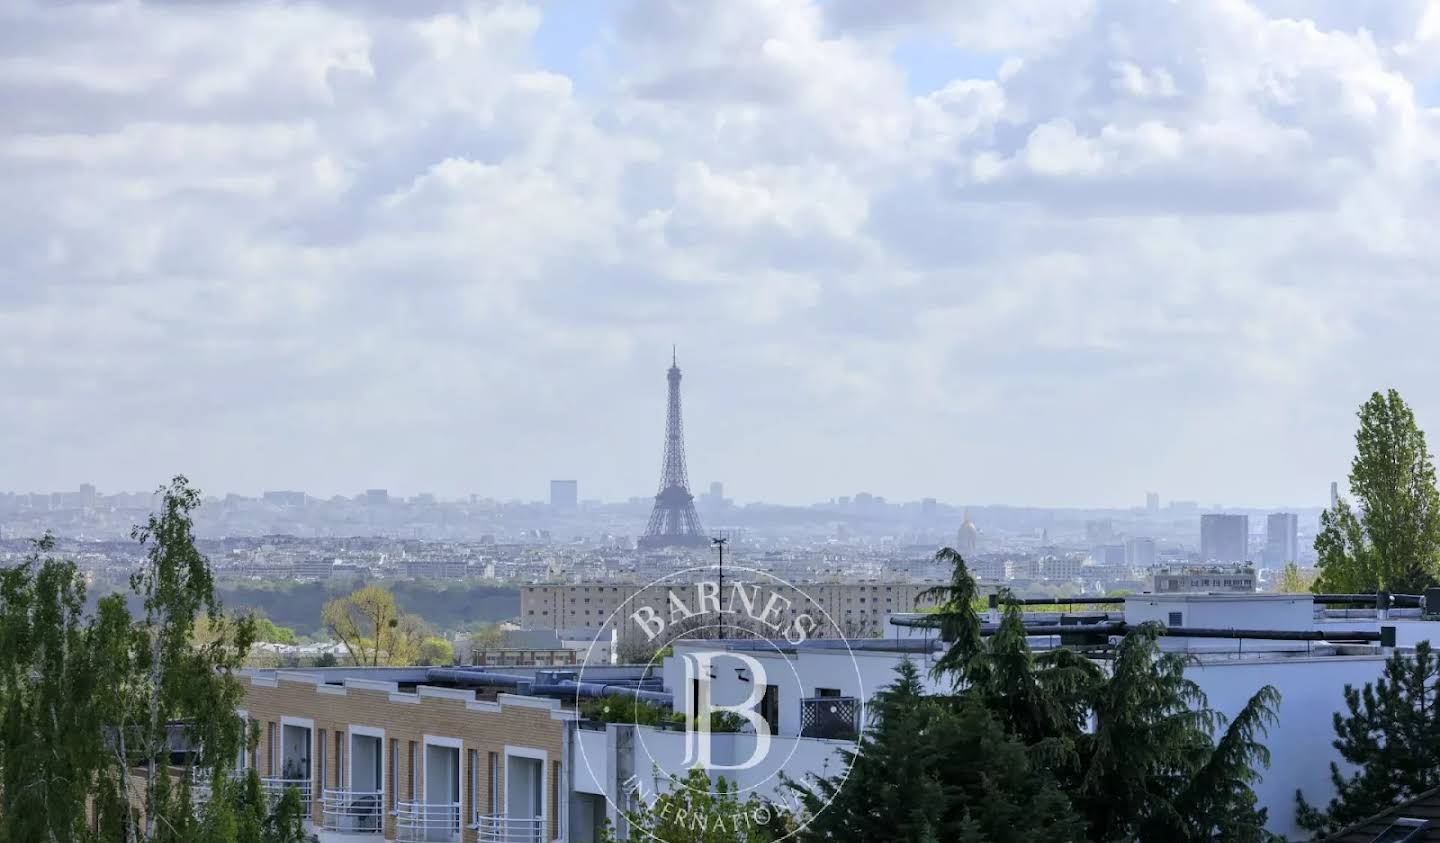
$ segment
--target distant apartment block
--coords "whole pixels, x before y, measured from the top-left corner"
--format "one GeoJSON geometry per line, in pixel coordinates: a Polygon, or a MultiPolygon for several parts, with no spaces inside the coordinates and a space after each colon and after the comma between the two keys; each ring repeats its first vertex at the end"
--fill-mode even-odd
{"type": "Polygon", "coordinates": [[[550,480],[550,506],[555,509],[572,510],[577,508],[579,499],[578,492],[578,480],[550,480]]]}
{"type": "Polygon", "coordinates": [[[1280,567],[1289,562],[1298,561],[1298,515],[1291,513],[1274,513],[1267,517],[1266,543],[1263,558],[1265,565],[1269,567],[1280,567]]]}
{"type": "Polygon", "coordinates": [[[1245,515],[1207,513],[1201,516],[1201,562],[1249,562],[1249,518],[1245,515]]]}
{"type": "Polygon", "coordinates": [[[365,491],[364,496],[364,501],[367,505],[378,506],[383,506],[389,504],[389,497],[387,489],[370,489],[365,491]]]}
{"type": "MultiPolygon", "coordinates": [[[[672,594],[685,605],[695,603],[695,586],[677,583],[658,586],[584,584],[532,584],[521,588],[521,623],[524,628],[562,630],[599,632],[609,622],[622,643],[637,640],[644,635],[642,629],[619,614],[622,609],[633,611],[635,607],[648,606],[663,609],[669,605],[672,594]]],[[[924,605],[918,596],[934,584],[928,583],[865,583],[803,583],[792,586],[762,586],[764,601],[777,594],[785,607],[780,623],[787,623],[819,605],[849,637],[867,637],[883,631],[884,618],[891,613],[916,611],[924,605]]],[[[732,580],[726,576],[726,596],[732,591],[732,580]]]]}
{"type": "Polygon", "coordinates": [[[1250,565],[1191,565],[1187,566],[1170,566],[1156,570],[1153,575],[1153,593],[1224,592],[1237,592],[1254,593],[1256,585],[1255,571],[1250,565]]]}

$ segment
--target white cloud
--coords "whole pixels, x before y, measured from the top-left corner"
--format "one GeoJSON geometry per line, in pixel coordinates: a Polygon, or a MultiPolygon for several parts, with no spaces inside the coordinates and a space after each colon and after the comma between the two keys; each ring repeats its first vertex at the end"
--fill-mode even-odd
{"type": "Polygon", "coordinates": [[[650,488],[659,429],[664,353],[677,341],[686,369],[694,476],[724,478],[744,496],[802,500],[866,487],[893,497],[1114,503],[1166,482],[1184,496],[1296,502],[1344,470],[1348,425],[1307,425],[1318,411],[1395,383],[1438,419],[1440,395],[1406,346],[1426,340],[1437,312],[1433,236],[1437,153],[1432,5],[1262,2],[819,3],[814,0],[634,0],[587,43],[596,77],[573,80],[545,63],[546,15],[565,11],[521,2],[169,4],[130,3],[9,3],[0,14],[0,177],[10,191],[0,213],[0,360],[14,408],[0,427],[13,440],[42,442],[13,461],[13,483],[43,488],[93,479],[112,487],[148,485],[182,468],[213,488],[306,485],[325,493],[371,486],[536,495],[551,474],[578,475],[592,493],[616,498],[650,488]],[[894,46],[922,34],[1002,68],[981,79],[969,63],[928,94],[910,91],[894,46]],[[1297,447],[1328,456],[1296,474],[1266,471],[1267,460],[1297,447]],[[1167,476],[1144,477],[1147,454],[1162,454],[1167,476]]]}

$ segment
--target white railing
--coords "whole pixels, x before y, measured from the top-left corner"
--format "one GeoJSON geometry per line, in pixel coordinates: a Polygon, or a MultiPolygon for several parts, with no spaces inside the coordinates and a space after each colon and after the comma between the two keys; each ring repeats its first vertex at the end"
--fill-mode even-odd
{"type": "Polygon", "coordinates": [[[307,809],[312,799],[312,787],[310,779],[289,779],[277,777],[262,777],[260,781],[262,792],[271,799],[279,800],[288,788],[293,787],[298,790],[301,802],[307,809]]]}
{"type": "Polygon", "coordinates": [[[409,842],[422,841],[428,843],[446,843],[459,840],[461,809],[460,803],[399,802],[395,811],[396,823],[396,840],[409,842]]]}
{"type": "Polygon", "coordinates": [[[478,815],[473,827],[478,829],[478,843],[542,843],[545,838],[545,820],[539,817],[523,818],[513,818],[506,815],[478,815]]]}
{"type": "Polygon", "coordinates": [[[339,789],[323,789],[322,794],[322,826],[325,831],[379,834],[383,832],[384,819],[383,796],[380,791],[358,791],[339,789]]]}

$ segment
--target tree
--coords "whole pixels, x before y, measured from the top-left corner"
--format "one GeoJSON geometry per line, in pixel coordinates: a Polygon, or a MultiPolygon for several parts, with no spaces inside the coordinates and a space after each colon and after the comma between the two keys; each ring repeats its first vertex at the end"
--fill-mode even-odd
{"type": "Polygon", "coordinates": [[[440,636],[426,636],[417,649],[416,665],[450,665],[454,663],[455,656],[453,647],[450,642],[440,636]]]}
{"type": "Polygon", "coordinates": [[[1301,569],[1294,561],[1287,561],[1283,566],[1276,590],[1280,593],[1290,593],[1294,594],[1309,593],[1312,589],[1316,579],[1316,574],[1312,571],[1301,569]]]}
{"type": "Polygon", "coordinates": [[[948,584],[929,588],[918,596],[920,601],[935,600],[938,604],[934,616],[938,623],[940,638],[950,644],[946,654],[931,668],[935,676],[950,675],[957,684],[962,681],[970,659],[980,650],[982,640],[981,623],[976,609],[980,596],[975,580],[969,573],[962,556],[952,548],[946,547],[936,552],[935,561],[952,565],[952,578],[948,584]]]}
{"type": "Polygon", "coordinates": [[[1192,841],[1272,839],[1263,829],[1266,817],[1253,792],[1256,770],[1269,763],[1262,741],[1279,705],[1279,694],[1269,685],[1259,690],[1232,722],[1211,709],[1199,687],[1185,676],[1186,656],[1160,650],[1161,626],[1147,623],[1127,632],[1116,648],[1108,676],[1081,655],[1064,648],[1036,655],[1029,650],[1021,608],[1009,602],[1000,626],[986,639],[973,596],[976,588],[959,556],[946,549],[936,556],[954,563],[951,583],[941,588],[940,628],[949,650],[937,661],[939,677],[954,687],[956,704],[981,706],[1009,737],[1024,747],[1037,774],[1051,777],[1084,819],[1088,838],[1095,841],[1163,840],[1192,841]]]}
{"type": "Polygon", "coordinates": [[[1381,677],[1359,689],[1347,684],[1343,693],[1347,714],[1334,713],[1335,747],[1345,761],[1357,768],[1347,777],[1333,761],[1330,772],[1336,793],[1324,811],[1315,808],[1297,791],[1297,822],[1303,827],[1318,832],[1331,832],[1344,828],[1440,785],[1440,662],[1428,641],[1418,642],[1413,656],[1397,652],[1388,659],[1381,677]]]}
{"type": "MultiPolygon", "coordinates": [[[[672,789],[656,797],[654,803],[623,813],[631,828],[628,839],[667,843],[774,843],[787,837],[791,818],[782,809],[753,795],[743,801],[723,777],[713,784],[701,768],[693,768],[685,777],[676,781],[672,789]]],[[[607,830],[601,840],[612,843],[616,840],[607,830]]]]}
{"type": "Polygon", "coordinates": [[[324,626],[345,648],[354,664],[362,666],[403,665],[415,663],[424,632],[419,620],[399,610],[392,592],[372,584],[341,598],[327,602],[322,612],[324,626]]]}
{"type": "Polygon", "coordinates": [[[1144,623],[1117,646],[1113,670],[1094,701],[1094,730],[1083,743],[1084,770],[1079,781],[1078,799],[1089,822],[1091,839],[1100,841],[1149,840],[1188,841],[1258,841],[1275,839],[1263,830],[1267,812],[1258,808],[1252,786],[1257,776],[1255,767],[1269,765],[1268,752],[1260,741],[1275,718],[1280,696],[1272,686],[1262,686],[1213,745],[1212,736],[1224,722],[1223,716],[1209,708],[1204,693],[1184,675],[1186,657],[1159,649],[1160,626],[1144,623]]]}
{"type": "Polygon", "coordinates": [[[0,833],[3,842],[40,841],[253,843],[293,843],[306,839],[297,821],[294,798],[272,809],[251,773],[250,787],[229,780],[240,751],[251,739],[235,712],[243,690],[234,674],[253,636],[249,619],[227,620],[215,599],[207,560],[195,549],[190,516],[200,497],[181,476],[161,490],[162,508],[132,534],[146,549],[146,559],[129,584],[143,613],[133,616],[122,593],[103,597],[90,617],[83,614],[85,585],[72,563],[47,556],[54,543],[42,538],[29,560],[0,574],[0,833]],[[168,733],[178,723],[198,750],[178,767],[172,766],[168,733]],[[207,800],[192,800],[191,783],[197,776],[218,783],[207,800]],[[214,635],[203,645],[194,643],[196,626],[203,621],[214,635]]]}
{"type": "Polygon", "coordinates": [[[467,630],[469,645],[472,651],[491,649],[498,649],[504,646],[506,639],[505,630],[499,624],[492,622],[479,622],[470,625],[467,630]]]}
{"type": "Polygon", "coordinates": [[[1440,551],[1440,494],[1437,490],[1435,469],[1424,435],[1416,423],[1413,412],[1393,388],[1383,395],[1376,392],[1358,410],[1360,425],[1355,437],[1357,447],[1348,482],[1359,503],[1358,513],[1343,499],[1321,517],[1321,530],[1315,542],[1321,572],[1314,586],[1318,591],[1345,592],[1383,590],[1414,593],[1435,582],[1437,555],[1440,551]]]}
{"type": "Polygon", "coordinates": [[[876,696],[871,706],[871,725],[857,750],[843,752],[847,773],[787,784],[800,797],[806,821],[801,841],[849,841],[913,843],[936,841],[1083,840],[1083,823],[1047,772],[1034,766],[1024,744],[1007,733],[994,716],[975,700],[924,695],[917,668],[907,659],[899,665],[896,682],[876,696]]]}

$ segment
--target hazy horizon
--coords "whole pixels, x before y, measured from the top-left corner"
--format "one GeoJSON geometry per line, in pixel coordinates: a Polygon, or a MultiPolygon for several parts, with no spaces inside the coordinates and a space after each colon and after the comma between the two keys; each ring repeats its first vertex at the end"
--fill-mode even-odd
{"type": "Polygon", "coordinates": [[[0,374],[6,385],[4,488],[146,490],[181,472],[209,494],[295,488],[325,497],[368,489],[544,500],[550,479],[578,479],[582,498],[652,496],[659,475],[670,347],[678,344],[692,491],[719,479],[734,498],[800,505],[864,490],[890,499],[1076,507],[1138,507],[1146,494],[1247,508],[1325,504],[1331,480],[1345,488],[1359,404],[1373,391],[1398,387],[1432,437],[1440,436],[1440,388],[1426,354],[1440,319],[1440,244],[1432,234],[1440,172],[1440,16],[1420,0],[1192,3],[1068,0],[959,4],[909,0],[633,0],[612,5],[584,2],[15,3],[1,7],[0,170],[11,200],[0,208],[0,374]]]}

